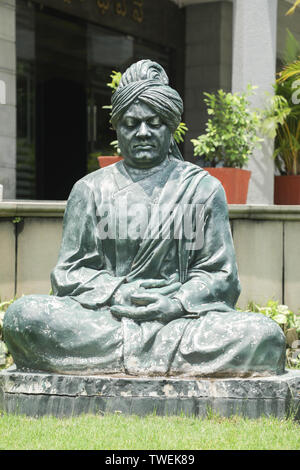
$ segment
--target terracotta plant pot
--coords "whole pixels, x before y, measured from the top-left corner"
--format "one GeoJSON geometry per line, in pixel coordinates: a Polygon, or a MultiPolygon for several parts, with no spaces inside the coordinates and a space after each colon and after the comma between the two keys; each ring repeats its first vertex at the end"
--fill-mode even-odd
{"type": "Polygon", "coordinates": [[[110,165],[115,163],[121,160],[123,160],[123,157],[119,156],[99,156],[98,159],[99,164],[100,168],[103,168],[110,165]]]}
{"type": "Polygon", "coordinates": [[[223,186],[225,191],[228,204],[246,204],[247,200],[248,189],[251,171],[237,168],[226,168],[228,167],[216,168],[209,167],[207,168],[203,168],[207,171],[213,176],[217,178],[221,182],[223,186]]]}
{"type": "Polygon", "coordinates": [[[281,176],[275,176],[274,193],[274,204],[283,205],[300,205],[300,175],[283,175],[281,176]]]}

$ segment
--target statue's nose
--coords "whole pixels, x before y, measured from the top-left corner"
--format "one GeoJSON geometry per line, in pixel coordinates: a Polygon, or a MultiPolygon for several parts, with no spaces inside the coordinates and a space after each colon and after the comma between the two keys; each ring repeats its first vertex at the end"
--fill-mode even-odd
{"type": "Polygon", "coordinates": [[[137,135],[137,136],[142,137],[146,137],[151,136],[151,133],[149,128],[146,122],[142,122],[138,130],[137,135]]]}

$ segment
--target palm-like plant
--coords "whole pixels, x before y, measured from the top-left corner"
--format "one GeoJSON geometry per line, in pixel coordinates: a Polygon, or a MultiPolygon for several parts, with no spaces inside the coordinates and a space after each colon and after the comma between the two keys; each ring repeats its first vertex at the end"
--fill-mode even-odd
{"type": "MultiPolygon", "coordinates": [[[[300,82],[296,79],[300,77],[300,58],[296,60],[296,58],[300,53],[300,44],[296,42],[295,38],[288,31],[290,42],[293,41],[294,53],[294,60],[284,66],[276,83],[276,95],[282,97],[286,102],[290,109],[289,113],[282,123],[278,126],[275,141],[275,163],[281,174],[294,175],[300,174],[300,105],[299,100],[295,99],[295,94],[298,94],[296,87],[300,88],[300,82]]],[[[294,7],[300,4],[300,0],[295,3],[294,7]]]]}
{"type": "Polygon", "coordinates": [[[290,15],[294,13],[295,9],[299,6],[300,6],[300,0],[295,0],[295,1],[292,7],[287,11],[286,15],[290,15]]]}
{"type": "Polygon", "coordinates": [[[281,174],[294,175],[300,174],[300,105],[294,105],[291,99],[293,92],[292,85],[290,80],[277,84],[276,91],[277,94],[285,98],[290,108],[290,114],[284,119],[283,123],[278,126],[275,141],[275,162],[281,174]]]}
{"type": "Polygon", "coordinates": [[[300,59],[286,65],[280,73],[277,83],[282,83],[289,79],[299,77],[300,79],[300,59]]]}

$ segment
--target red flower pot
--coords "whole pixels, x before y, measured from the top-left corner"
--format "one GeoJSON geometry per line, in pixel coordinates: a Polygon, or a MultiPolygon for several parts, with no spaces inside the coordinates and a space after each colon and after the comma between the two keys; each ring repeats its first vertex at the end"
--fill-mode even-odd
{"type": "Polygon", "coordinates": [[[300,205],[300,175],[283,175],[281,176],[275,176],[274,193],[274,203],[280,205],[300,205]]]}
{"type": "Polygon", "coordinates": [[[99,164],[100,168],[103,168],[110,165],[115,163],[121,160],[123,160],[123,157],[119,156],[99,156],[98,159],[99,164]]]}
{"type": "Polygon", "coordinates": [[[237,168],[233,168],[221,167],[215,168],[210,167],[206,168],[203,168],[207,171],[213,176],[217,178],[222,184],[225,191],[228,204],[246,204],[247,200],[248,189],[251,171],[237,168]]]}

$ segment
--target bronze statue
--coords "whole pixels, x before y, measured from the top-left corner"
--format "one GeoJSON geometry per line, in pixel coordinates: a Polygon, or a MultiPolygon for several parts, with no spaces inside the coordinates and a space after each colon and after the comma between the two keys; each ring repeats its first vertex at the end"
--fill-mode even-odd
{"type": "Polygon", "coordinates": [[[65,213],[62,243],[58,262],[51,275],[54,296],[42,295],[26,296],[13,303],[7,311],[4,321],[5,340],[18,368],[66,374],[105,374],[122,373],[139,376],[178,375],[206,377],[267,375],[284,373],[285,359],[285,337],[278,325],[263,315],[236,311],[235,306],[240,289],[224,191],[220,183],[200,167],[184,161],[172,136],[180,121],[183,108],[182,101],[177,92],[168,85],[168,79],[161,66],[146,59],[133,65],[125,73],[112,99],[112,119],[124,160],[89,174],[76,183],[70,195],[65,213]]]}

